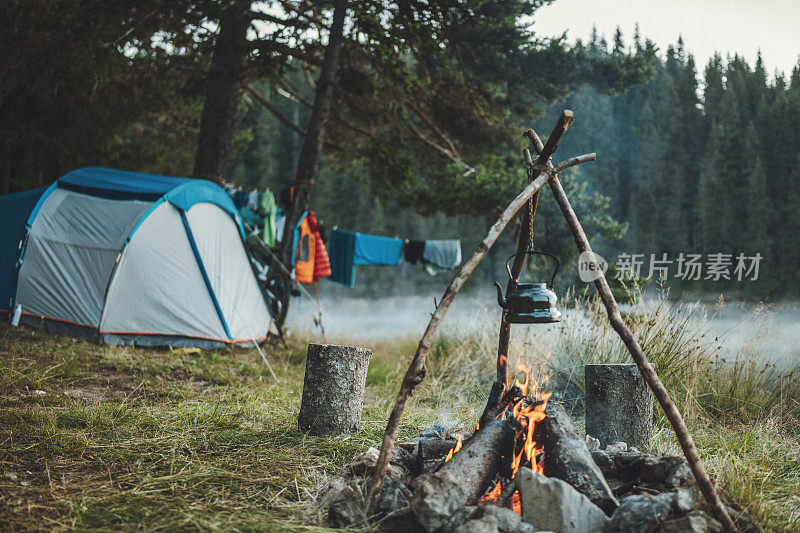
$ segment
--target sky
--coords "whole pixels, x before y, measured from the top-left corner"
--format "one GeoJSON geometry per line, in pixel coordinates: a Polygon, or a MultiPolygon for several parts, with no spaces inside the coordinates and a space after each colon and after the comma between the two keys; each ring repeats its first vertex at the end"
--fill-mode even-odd
{"type": "Polygon", "coordinates": [[[588,41],[593,25],[611,42],[617,26],[621,28],[626,44],[631,44],[635,25],[638,21],[642,38],[650,38],[663,52],[682,35],[687,51],[693,53],[700,72],[715,51],[721,52],[723,57],[737,53],[753,65],[760,48],[767,71],[772,75],[777,68],[788,76],[800,57],[800,0],[558,0],[538,10],[534,17],[534,30],[539,36],[560,35],[566,30],[569,42],[579,38],[588,41]]]}

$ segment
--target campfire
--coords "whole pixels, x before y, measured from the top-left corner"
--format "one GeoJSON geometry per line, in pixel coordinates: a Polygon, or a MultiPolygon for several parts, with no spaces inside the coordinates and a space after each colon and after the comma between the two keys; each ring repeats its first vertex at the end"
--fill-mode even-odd
{"type": "MultiPolygon", "coordinates": [[[[545,419],[545,410],[548,399],[552,393],[540,391],[538,384],[530,376],[531,367],[519,363],[517,367],[518,373],[524,375],[524,383],[517,380],[512,388],[504,393],[493,409],[488,406],[475,429],[475,434],[480,431],[481,424],[491,420],[502,421],[517,432],[506,450],[500,450],[499,471],[495,474],[496,481],[490,480],[491,488],[479,501],[499,501],[503,505],[521,516],[522,510],[519,494],[512,484],[515,475],[521,467],[527,467],[537,474],[543,474],[543,445],[535,440],[535,424],[545,419]]],[[[456,445],[450,450],[444,460],[444,465],[463,448],[463,441],[459,438],[456,445]]],[[[500,434],[505,434],[509,431],[504,427],[500,434]]],[[[542,384],[547,384],[546,378],[542,384]]]]}
{"type": "Polygon", "coordinates": [[[357,456],[344,477],[337,479],[323,501],[334,525],[384,531],[468,532],[473,531],[529,533],[535,531],[654,531],[659,524],[669,522],[674,527],[663,531],[717,531],[718,523],[700,511],[691,471],[683,458],[645,453],[619,442],[601,451],[593,438],[582,439],[561,403],[551,400],[551,392],[544,391],[547,379],[538,383],[531,378],[530,368],[519,364],[516,383],[509,388],[500,382],[493,384],[486,407],[470,436],[452,435],[446,428],[434,427],[395,448],[374,515],[367,516],[364,499],[369,478],[376,466],[379,452],[374,448],[357,456]]]}
{"type": "Polygon", "coordinates": [[[508,352],[511,324],[549,323],[561,320],[552,286],[560,263],[554,255],[534,249],[533,228],[539,189],[547,182],[582,254],[587,254],[596,266],[591,246],[558,178],[558,172],[596,158],[595,153],[574,157],[554,166],[550,159],[560,140],[575,118],[573,112],[564,110],[546,144],[530,128],[525,133],[538,157],[535,162],[529,149],[522,151],[530,183],[506,208],[440,299],[401,384],[379,451],[373,447],[355,459],[347,475],[335,481],[323,502],[334,525],[388,531],[523,533],[542,531],[573,533],[587,531],[620,532],[659,531],[663,532],[738,531],[703,465],[683,419],[635,337],[622,318],[610,287],[602,273],[593,282],[607,310],[610,324],[620,336],[647,388],[648,409],[641,409],[643,424],[652,424],[652,400],[655,396],[671,425],[687,459],[644,453],[622,442],[608,443],[600,450],[597,439],[579,434],[563,405],[530,378],[530,368],[518,368],[524,379],[509,386],[508,352]],[[497,376],[475,430],[466,438],[454,438],[444,427],[423,431],[417,439],[394,446],[402,416],[414,389],[426,377],[425,361],[444,315],[461,287],[517,211],[525,205],[517,252],[506,262],[509,278],[505,296],[498,282],[498,304],[503,308],[498,347],[497,376]],[[536,254],[552,257],[556,266],[549,283],[519,283],[525,257],[536,254]],[[719,522],[701,511],[694,486],[700,490],[719,522]]]}

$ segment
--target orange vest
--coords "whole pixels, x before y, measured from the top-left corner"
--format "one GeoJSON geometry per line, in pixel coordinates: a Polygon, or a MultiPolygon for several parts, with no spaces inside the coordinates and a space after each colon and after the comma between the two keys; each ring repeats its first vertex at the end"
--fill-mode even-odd
{"type": "Polygon", "coordinates": [[[309,284],[314,281],[315,256],[316,246],[315,239],[308,220],[308,216],[306,216],[301,223],[299,227],[299,236],[297,248],[295,251],[295,277],[298,282],[309,284]]]}

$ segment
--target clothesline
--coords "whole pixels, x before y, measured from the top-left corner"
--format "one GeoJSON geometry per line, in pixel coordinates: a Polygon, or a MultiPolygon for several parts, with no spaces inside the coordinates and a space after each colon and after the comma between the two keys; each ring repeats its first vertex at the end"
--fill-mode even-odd
{"type": "MultiPolygon", "coordinates": [[[[315,213],[309,210],[303,213],[293,231],[293,251],[291,265],[286,266],[296,281],[307,284],[326,278],[352,288],[355,284],[355,266],[395,266],[404,260],[411,264],[421,263],[430,275],[435,275],[443,270],[450,270],[459,266],[462,259],[460,241],[456,239],[440,240],[415,240],[373,235],[333,228],[328,239],[323,238],[324,230],[317,222],[315,213]]],[[[281,208],[277,206],[274,195],[270,190],[245,192],[241,189],[226,185],[227,190],[244,221],[255,229],[262,241],[270,248],[279,243],[284,233],[285,216],[281,208]]]]}
{"type": "Polygon", "coordinates": [[[355,281],[355,267],[360,265],[383,266],[396,266],[404,259],[411,264],[422,263],[431,274],[435,274],[437,270],[447,270],[455,268],[462,262],[460,240],[435,240],[421,241],[378,236],[343,230],[334,227],[331,231],[328,245],[332,273],[329,279],[353,288],[355,281]]]}

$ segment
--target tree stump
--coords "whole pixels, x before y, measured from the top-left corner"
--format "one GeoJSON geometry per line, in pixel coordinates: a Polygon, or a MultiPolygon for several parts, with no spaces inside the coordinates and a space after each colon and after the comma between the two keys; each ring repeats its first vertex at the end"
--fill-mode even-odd
{"type": "Polygon", "coordinates": [[[360,427],[360,422],[368,365],[372,352],[363,348],[332,345],[309,344],[308,348],[302,400],[298,421],[299,428],[302,432],[318,436],[331,436],[357,432],[360,427]]]}
{"type": "Polygon", "coordinates": [[[585,366],[586,415],[586,433],[598,439],[603,446],[621,441],[640,448],[647,447],[652,436],[653,416],[653,396],[643,379],[635,364],[590,364],[585,366]]]}

